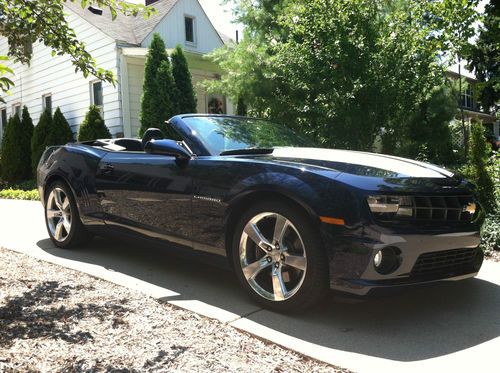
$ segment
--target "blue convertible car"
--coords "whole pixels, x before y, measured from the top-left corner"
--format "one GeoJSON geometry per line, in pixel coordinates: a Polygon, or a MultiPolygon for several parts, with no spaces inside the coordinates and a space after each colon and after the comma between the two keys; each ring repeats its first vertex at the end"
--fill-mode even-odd
{"type": "Polygon", "coordinates": [[[142,237],[168,247],[225,257],[243,286],[256,301],[271,309],[282,311],[305,308],[315,303],[330,288],[363,296],[375,288],[400,286],[440,280],[458,280],[476,275],[483,261],[479,233],[483,213],[474,196],[471,184],[448,171],[429,164],[380,154],[315,148],[285,127],[262,120],[240,117],[209,115],[182,115],[171,118],[165,130],[149,129],[142,139],[106,139],[49,148],[40,161],[37,175],[39,192],[44,205],[47,229],[53,242],[63,248],[83,244],[95,234],[117,233],[122,236],[142,237]]]}

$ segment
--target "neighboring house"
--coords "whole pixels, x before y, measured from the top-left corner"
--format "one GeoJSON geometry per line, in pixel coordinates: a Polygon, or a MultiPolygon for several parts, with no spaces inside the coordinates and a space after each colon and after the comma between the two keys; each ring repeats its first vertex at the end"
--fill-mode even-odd
{"type": "MultiPolygon", "coordinates": [[[[463,91],[460,99],[458,103],[458,108],[463,109],[466,122],[469,122],[474,119],[480,121],[497,138],[500,136],[499,122],[495,116],[481,110],[480,104],[476,98],[475,86],[479,81],[468,71],[463,66],[459,75],[456,65],[453,68],[448,71],[448,76],[455,81],[462,77],[464,86],[462,88],[463,91]]],[[[461,115],[459,111],[457,119],[461,119],[461,115]]]]}
{"type": "MultiPolygon", "coordinates": [[[[197,83],[206,79],[218,79],[220,72],[216,64],[204,59],[204,55],[225,44],[222,37],[215,29],[197,0],[159,0],[146,2],[146,6],[150,4],[157,10],[157,14],[146,20],[142,16],[128,17],[120,14],[113,22],[109,10],[91,7],[82,9],[79,2],[66,2],[67,20],[78,36],[86,45],[88,51],[96,60],[98,66],[113,71],[117,78],[116,86],[92,77],[84,78],[81,73],[76,73],[68,56],[51,56],[51,50],[40,43],[33,44],[33,57],[29,66],[18,63],[10,63],[16,74],[13,79],[15,86],[11,89],[12,95],[3,95],[6,103],[0,103],[0,132],[4,128],[8,117],[21,111],[23,105],[27,106],[35,125],[45,107],[53,111],[56,107],[60,107],[75,133],[82,122],[90,104],[94,104],[100,107],[107,125],[113,136],[136,137],[140,126],[139,118],[145,59],[150,41],[154,32],[158,32],[164,40],[168,49],[173,49],[178,43],[184,48],[196,91],[198,102],[197,112],[208,112],[210,103],[218,100],[222,101],[224,113],[233,113],[232,105],[221,95],[208,95],[197,83]]],[[[0,55],[7,55],[8,46],[6,37],[0,37],[0,55]]]]}

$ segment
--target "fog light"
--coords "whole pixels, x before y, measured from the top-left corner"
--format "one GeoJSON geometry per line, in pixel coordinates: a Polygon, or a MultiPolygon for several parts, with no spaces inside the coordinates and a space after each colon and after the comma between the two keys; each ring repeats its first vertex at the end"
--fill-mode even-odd
{"type": "Polygon", "coordinates": [[[401,252],[398,248],[394,247],[386,247],[376,252],[373,261],[375,269],[378,273],[383,274],[389,274],[395,271],[401,265],[401,260],[400,256],[401,252]]]}
{"type": "Polygon", "coordinates": [[[382,261],[382,251],[379,250],[376,254],[374,258],[374,263],[375,267],[379,267],[382,261]]]}

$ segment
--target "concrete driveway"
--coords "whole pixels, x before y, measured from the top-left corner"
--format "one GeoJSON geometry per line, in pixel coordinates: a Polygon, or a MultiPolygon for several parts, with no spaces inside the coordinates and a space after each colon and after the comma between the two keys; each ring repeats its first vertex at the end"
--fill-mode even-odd
{"type": "Polygon", "coordinates": [[[486,261],[478,278],[455,283],[444,283],[413,289],[388,297],[361,301],[340,297],[334,294],[313,310],[301,315],[280,315],[257,307],[240,289],[233,274],[193,259],[174,255],[168,251],[145,247],[135,243],[96,238],[89,246],[72,250],[59,250],[52,245],[45,229],[41,203],[33,202],[0,200],[0,246],[19,251],[35,257],[94,275],[219,320],[317,359],[356,371],[367,372],[452,372],[498,372],[500,364],[500,264],[486,261]]]}

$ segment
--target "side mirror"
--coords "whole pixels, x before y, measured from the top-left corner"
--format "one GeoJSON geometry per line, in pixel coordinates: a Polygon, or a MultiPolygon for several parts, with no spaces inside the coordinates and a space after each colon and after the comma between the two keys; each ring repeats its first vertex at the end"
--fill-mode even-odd
{"type": "Polygon", "coordinates": [[[168,140],[154,140],[147,142],[144,149],[146,153],[153,154],[172,156],[179,160],[188,160],[191,158],[191,154],[184,148],[175,141],[166,139],[168,140]]]}

